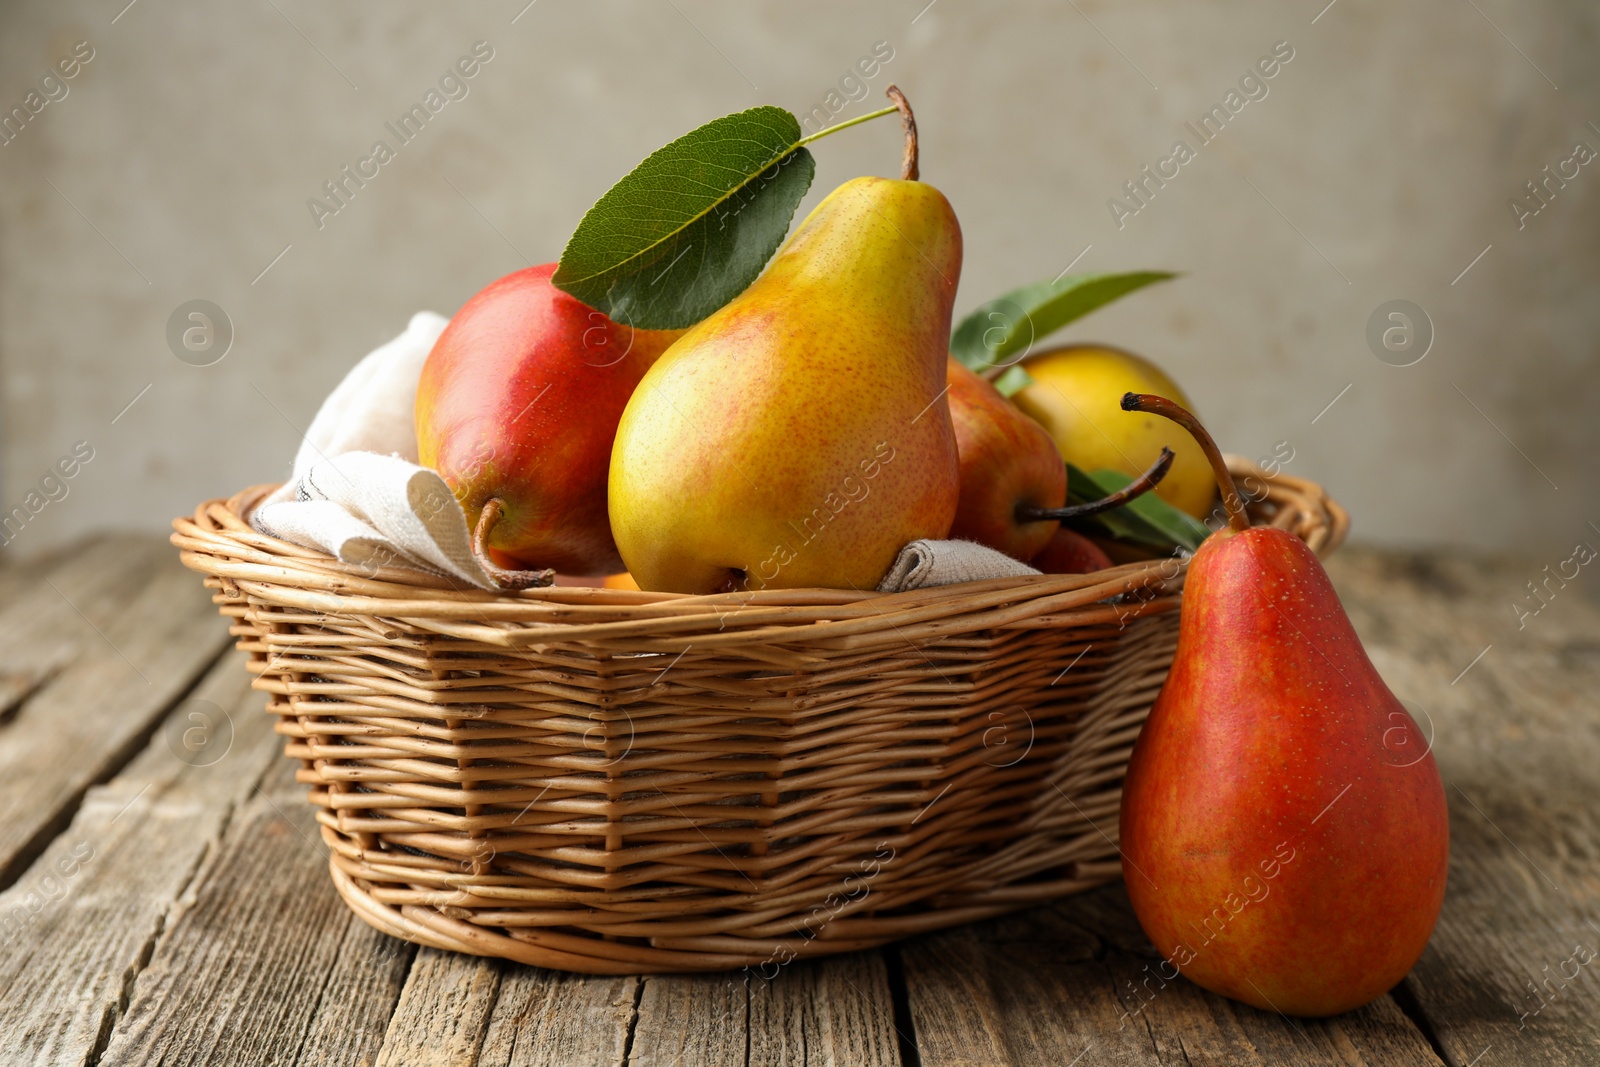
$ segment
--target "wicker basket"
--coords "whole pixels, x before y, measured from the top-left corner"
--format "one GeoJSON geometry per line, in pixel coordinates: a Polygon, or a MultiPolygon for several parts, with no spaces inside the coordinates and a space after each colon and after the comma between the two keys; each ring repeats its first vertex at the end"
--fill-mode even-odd
{"type": "MultiPolygon", "coordinates": [[[[643,973],[759,967],[857,949],[1051,900],[1118,877],[1117,808],[1129,748],[1172,660],[1182,572],[1174,560],[1126,565],[1093,574],[1000,579],[889,595],[811,589],[697,597],[560,586],[499,597],[408,571],[361,569],[252,531],[241,519],[266,490],[258,487],[174,523],[184,563],[203,573],[249,660],[317,811],[335,885],[354,911],[378,929],[418,943],[583,973],[643,973]]],[[[1346,514],[1315,485],[1230,458],[1230,467],[1258,491],[1251,516],[1292,530],[1323,554],[1344,537],[1346,514]]]]}

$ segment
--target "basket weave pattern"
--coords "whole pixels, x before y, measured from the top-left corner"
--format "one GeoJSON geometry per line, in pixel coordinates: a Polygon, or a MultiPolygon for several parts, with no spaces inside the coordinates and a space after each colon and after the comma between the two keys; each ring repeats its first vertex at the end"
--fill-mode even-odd
{"type": "MultiPolygon", "coordinates": [[[[338,892],[372,926],[414,942],[578,972],[629,973],[731,969],[843,952],[1057,898],[1118,876],[1115,842],[1121,779],[1132,744],[1171,663],[1183,570],[1174,560],[1127,565],[1092,574],[1000,579],[890,595],[817,589],[697,596],[561,587],[497,596],[410,571],[354,567],[253,531],[241,518],[266,490],[260,487],[176,521],[173,540],[214,590],[311,792],[338,892]]],[[[1317,485],[1229,460],[1254,493],[1252,518],[1291,529],[1324,554],[1344,537],[1346,515],[1317,485]]]]}

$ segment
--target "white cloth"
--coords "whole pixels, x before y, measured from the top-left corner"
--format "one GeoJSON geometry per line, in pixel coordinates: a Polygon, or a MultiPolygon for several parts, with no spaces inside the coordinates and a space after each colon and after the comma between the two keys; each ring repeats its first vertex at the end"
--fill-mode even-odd
{"type": "Polygon", "coordinates": [[[259,531],[307,547],[319,548],[346,563],[371,567],[390,566],[407,567],[453,577],[485,589],[497,588],[471,551],[471,540],[464,512],[440,475],[401,458],[368,452],[350,452],[314,465],[293,484],[294,500],[264,503],[253,512],[250,523],[259,531]]]}
{"type": "Polygon", "coordinates": [[[298,451],[290,479],[253,511],[248,520],[256,530],[304,547],[320,549],[346,563],[366,567],[398,566],[449,576],[485,589],[497,588],[473,555],[465,515],[440,475],[419,465],[413,408],[423,364],[449,320],[425,310],[412,316],[404,332],[364,357],[324,401],[298,451]]]}
{"type": "Polygon", "coordinates": [[[891,593],[1001,577],[1037,575],[1041,572],[1002,553],[974,542],[957,540],[918,540],[905,545],[877,587],[879,592],[891,593]]]}
{"type": "Polygon", "coordinates": [[[360,360],[323,402],[298,450],[290,480],[266,500],[266,504],[294,499],[295,485],[317,464],[356,450],[398,456],[415,465],[419,460],[415,429],[416,394],[423,365],[449,320],[431,310],[414,313],[404,331],[360,360]]]}

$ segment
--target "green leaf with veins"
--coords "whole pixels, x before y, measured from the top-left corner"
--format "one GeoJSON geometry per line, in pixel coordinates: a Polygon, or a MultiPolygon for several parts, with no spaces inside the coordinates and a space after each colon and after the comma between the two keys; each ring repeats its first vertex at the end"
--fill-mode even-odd
{"type": "Polygon", "coordinates": [[[816,166],[795,116],[780,107],[761,106],[713,120],[656,151],[618,182],[585,214],[562,254],[552,284],[619,322],[647,329],[677,329],[695,324],[734,298],[756,278],[784,238],[795,211],[812,182],[816,166]]]}

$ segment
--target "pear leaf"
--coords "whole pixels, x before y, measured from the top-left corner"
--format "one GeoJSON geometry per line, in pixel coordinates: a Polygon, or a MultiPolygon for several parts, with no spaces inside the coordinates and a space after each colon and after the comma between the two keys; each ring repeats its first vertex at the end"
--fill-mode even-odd
{"type": "MultiPolygon", "coordinates": [[[[1174,543],[1163,539],[1146,525],[1132,521],[1124,507],[1070,520],[1065,524],[1081,533],[1133,544],[1160,552],[1169,551],[1174,543]]],[[[1068,504],[1080,504],[1103,498],[1115,490],[1102,487],[1096,479],[1068,462],[1068,504]]]]}
{"type": "Polygon", "coordinates": [[[1173,272],[1141,271],[1128,273],[1067,275],[1054,280],[1021,287],[983,304],[963,319],[951,334],[951,354],[978,374],[1019,363],[1028,355],[1034,343],[1063,326],[1132,291],[1176,276],[1173,272]]]}
{"type": "MultiPolygon", "coordinates": [[[[1193,552],[1212,531],[1205,524],[1149,492],[1116,509],[1072,521],[1072,525],[1084,532],[1128,542],[1166,554],[1178,547],[1193,552]]],[[[1128,485],[1134,478],[1120,472],[1102,469],[1090,473],[1068,463],[1068,504],[1078,504],[1100,499],[1128,485]]]]}
{"type": "Polygon", "coordinates": [[[552,280],[553,285],[621,323],[648,329],[676,329],[691,326],[727,303],[754,281],[786,235],[794,213],[812,182],[816,166],[809,150],[801,146],[802,130],[793,114],[776,106],[761,106],[710,121],[651,154],[590,207],[567,244],[552,280]]]}
{"type": "Polygon", "coordinates": [[[1012,366],[1005,369],[992,383],[1003,396],[1009,398],[1030,385],[1035,384],[1035,380],[1022,366],[1012,366]]]}

